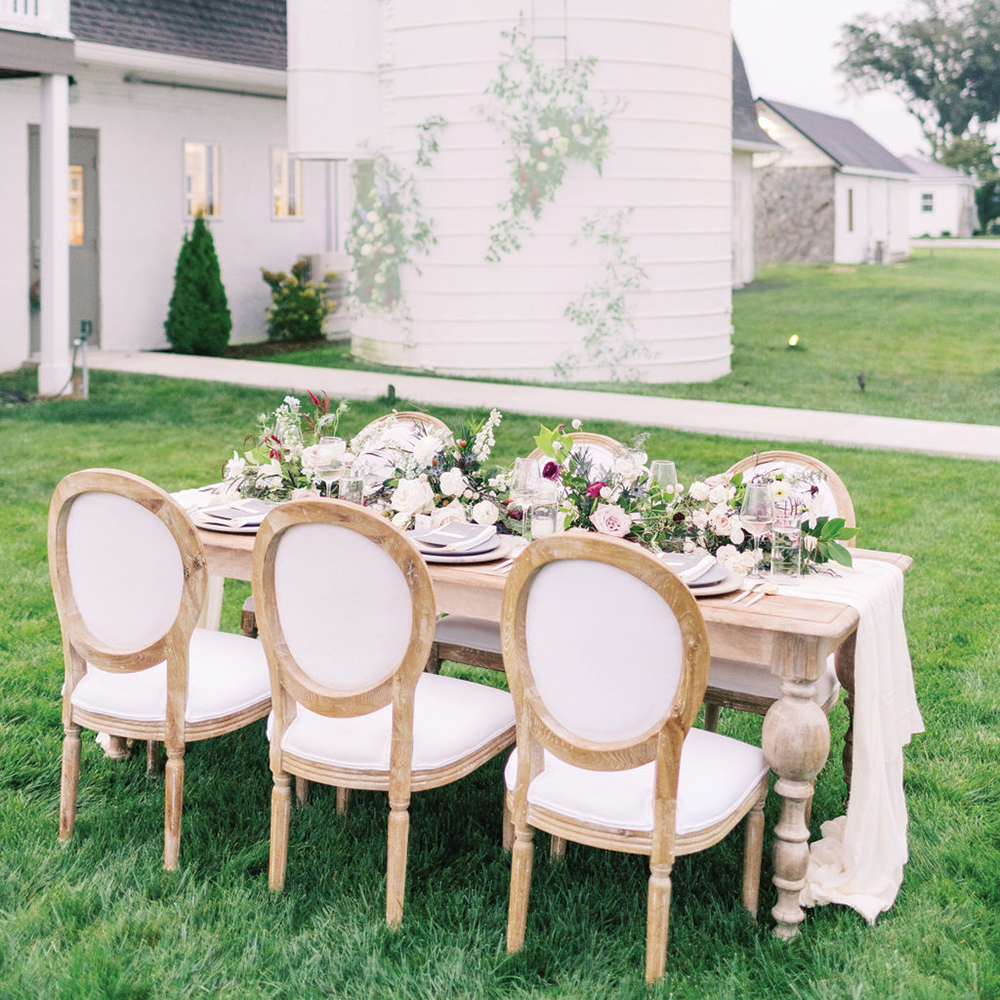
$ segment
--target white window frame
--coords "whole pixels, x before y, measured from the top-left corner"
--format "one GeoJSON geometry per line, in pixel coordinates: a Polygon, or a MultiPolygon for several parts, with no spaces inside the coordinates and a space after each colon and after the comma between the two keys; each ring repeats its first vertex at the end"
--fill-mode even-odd
{"type": "Polygon", "coordinates": [[[287,148],[280,146],[270,146],[269,151],[269,212],[271,220],[277,222],[302,221],[304,217],[303,176],[302,160],[289,156],[287,148]],[[291,178],[293,181],[295,198],[294,203],[297,210],[294,214],[288,211],[291,191],[284,191],[284,203],[286,211],[283,215],[277,211],[276,198],[276,185],[275,156],[284,154],[286,174],[286,179],[291,178]]]}
{"type": "MultiPolygon", "coordinates": [[[[189,220],[195,218],[198,213],[191,211],[191,197],[188,191],[188,146],[201,146],[207,149],[213,149],[214,170],[212,180],[213,211],[207,211],[203,213],[206,219],[217,220],[221,218],[221,147],[219,143],[198,139],[184,139],[182,143],[181,157],[182,161],[182,204],[184,217],[189,220]]],[[[207,190],[209,183],[209,178],[205,176],[205,186],[207,190]]]]}
{"type": "Polygon", "coordinates": [[[922,213],[934,212],[934,192],[921,192],[921,209],[922,213]]]}

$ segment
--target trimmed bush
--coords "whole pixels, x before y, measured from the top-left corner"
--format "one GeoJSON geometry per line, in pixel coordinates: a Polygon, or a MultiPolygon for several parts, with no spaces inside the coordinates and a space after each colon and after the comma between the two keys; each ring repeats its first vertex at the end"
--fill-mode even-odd
{"type": "Polygon", "coordinates": [[[324,277],[324,283],[315,283],[304,278],[308,263],[301,258],[292,266],[290,275],[283,271],[273,272],[261,268],[262,278],[271,289],[271,304],[266,311],[268,319],[268,338],[272,341],[293,341],[319,338],[323,336],[323,319],[338,307],[338,302],[330,303],[327,296],[325,283],[336,277],[336,272],[328,272],[324,277]]]}
{"type": "Polygon", "coordinates": [[[212,236],[203,217],[197,216],[190,232],[186,233],[178,257],[175,271],[174,288],[165,325],[167,337],[176,353],[221,356],[228,344],[233,325],[212,236]]]}

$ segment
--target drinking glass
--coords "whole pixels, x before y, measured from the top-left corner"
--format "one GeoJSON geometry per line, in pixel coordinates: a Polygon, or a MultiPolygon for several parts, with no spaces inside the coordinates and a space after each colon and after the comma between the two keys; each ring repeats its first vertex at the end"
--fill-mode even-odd
{"type": "Polygon", "coordinates": [[[649,467],[649,484],[660,489],[665,493],[675,493],[677,481],[677,474],[674,462],[665,460],[654,460],[649,467]]]}
{"type": "Polygon", "coordinates": [[[532,501],[544,482],[541,473],[541,464],[539,460],[528,458],[516,458],[514,464],[509,497],[511,502],[523,512],[522,525],[523,534],[527,534],[527,522],[532,501]]]}
{"type": "Polygon", "coordinates": [[[331,497],[333,492],[333,485],[341,476],[343,465],[343,457],[346,450],[346,442],[342,438],[330,436],[321,437],[319,442],[318,461],[316,472],[317,476],[324,485],[326,497],[331,497]]]}
{"type": "Polygon", "coordinates": [[[363,477],[349,472],[345,472],[340,480],[340,485],[339,498],[345,501],[361,505],[364,503],[365,488],[365,481],[363,477]]]}
{"type": "Polygon", "coordinates": [[[554,495],[550,496],[536,495],[530,506],[530,510],[528,530],[530,540],[534,541],[556,533],[558,522],[558,502],[554,495]]]}
{"type": "Polygon", "coordinates": [[[775,504],[772,531],[771,564],[771,575],[785,584],[795,584],[800,582],[802,574],[802,546],[801,515],[793,503],[775,504]]]}
{"type": "Polygon", "coordinates": [[[740,510],[740,526],[754,538],[754,564],[749,576],[753,578],[760,578],[760,540],[772,526],[774,519],[774,508],[770,485],[747,485],[740,510]]]}

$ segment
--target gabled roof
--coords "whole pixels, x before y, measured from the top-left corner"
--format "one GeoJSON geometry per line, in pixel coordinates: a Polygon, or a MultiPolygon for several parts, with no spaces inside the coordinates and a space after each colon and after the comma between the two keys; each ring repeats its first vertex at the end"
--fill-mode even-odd
{"type": "Polygon", "coordinates": [[[286,0],[70,0],[70,30],[78,40],[180,56],[279,70],[286,69],[286,0]]]}
{"type": "Polygon", "coordinates": [[[842,168],[891,172],[907,174],[912,172],[908,166],[890,152],[851,120],[822,113],[781,102],[761,98],[762,102],[781,116],[832,159],[842,168]]]}
{"type": "Polygon", "coordinates": [[[962,172],[942,164],[925,160],[915,156],[905,155],[900,158],[915,174],[928,180],[943,181],[951,181],[957,183],[965,183],[976,187],[975,179],[962,172]]]}
{"type": "Polygon", "coordinates": [[[776,143],[759,125],[757,111],[740,51],[734,39],[732,49],[732,138],[734,147],[780,149],[780,144],[776,143]]]}

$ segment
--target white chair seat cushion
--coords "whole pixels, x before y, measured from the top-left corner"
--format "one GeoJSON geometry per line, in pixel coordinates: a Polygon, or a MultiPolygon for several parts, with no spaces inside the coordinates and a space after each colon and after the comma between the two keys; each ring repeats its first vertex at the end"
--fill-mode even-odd
{"type": "MultiPolygon", "coordinates": [[[[424,673],[418,680],[414,699],[413,750],[411,767],[414,772],[436,769],[459,761],[514,727],[515,717],[512,698],[507,692],[451,677],[424,673]]],[[[300,706],[282,738],[282,750],[300,757],[342,768],[376,771],[388,771],[391,741],[392,706],[388,705],[367,715],[348,718],[325,717],[300,706]]]]}
{"type": "Polygon", "coordinates": [[[458,645],[501,655],[502,649],[499,623],[491,621],[456,615],[448,615],[437,622],[435,630],[435,641],[454,645],[458,645]]]}
{"type": "MultiPolygon", "coordinates": [[[[782,679],[761,665],[713,658],[710,664],[708,686],[722,690],[776,700],[781,697],[780,686],[782,679]]],[[[817,689],[813,699],[823,707],[840,687],[836,672],[834,655],[828,657],[825,671],[815,683],[817,689]]]]}
{"type": "MultiPolygon", "coordinates": [[[[591,771],[566,763],[546,750],[543,770],[532,782],[528,791],[528,803],[588,824],[647,833],[653,829],[653,790],[655,763],[624,771],[591,771]]],[[[691,729],[682,749],[677,798],[676,831],[678,835],[690,834],[710,827],[729,816],[751,793],[769,770],[762,750],[729,737],[699,729],[691,729]]],[[[505,779],[508,790],[513,790],[516,783],[518,752],[515,748],[505,768],[505,779]]]]}
{"type": "MultiPolygon", "coordinates": [[[[270,682],[265,654],[259,640],[213,630],[195,629],[191,641],[189,659],[189,687],[185,718],[187,723],[199,723],[226,716],[248,708],[270,698],[270,682]]],[[[72,704],[82,710],[134,721],[165,721],[166,705],[166,663],[160,663],[148,669],[131,673],[113,673],[88,665],[87,672],[73,691],[72,704]]]]}

